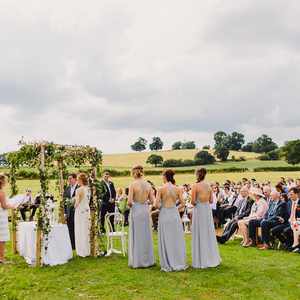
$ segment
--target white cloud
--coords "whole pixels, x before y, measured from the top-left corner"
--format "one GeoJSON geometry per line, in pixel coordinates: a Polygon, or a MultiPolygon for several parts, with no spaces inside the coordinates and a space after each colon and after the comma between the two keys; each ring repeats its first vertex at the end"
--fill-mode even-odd
{"type": "Polygon", "coordinates": [[[0,21],[0,107],[1,111],[0,126],[5,129],[1,136],[0,152],[14,148],[19,138],[23,135],[29,139],[47,139],[59,142],[96,145],[108,152],[128,151],[131,142],[140,135],[147,137],[161,135],[169,146],[176,139],[194,139],[201,145],[212,142],[212,133],[217,130],[242,130],[249,139],[266,132],[280,142],[299,136],[299,103],[300,88],[298,82],[300,74],[300,23],[299,19],[300,5],[296,0],[285,2],[277,0],[227,2],[221,1],[153,1],[133,0],[129,2],[119,0],[85,1],[33,1],[1,0],[0,5],[1,16],[0,21]]]}

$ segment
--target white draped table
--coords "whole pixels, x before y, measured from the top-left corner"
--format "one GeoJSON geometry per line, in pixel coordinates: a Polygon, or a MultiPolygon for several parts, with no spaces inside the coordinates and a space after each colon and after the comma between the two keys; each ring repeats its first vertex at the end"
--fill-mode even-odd
{"type": "MultiPolygon", "coordinates": [[[[48,265],[52,266],[64,264],[68,262],[73,257],[72,248],[67,225],[63,224],[53,224],[47,241],[44,239],[42,242],[42,262],[44,265],[48,265]],[[48,246],[46,251],[45,246],[48,246]]],[[[19,222],[17,230],[17,248],[21,256],[23,256],[28,264],[32,265],[35,264],[36,258],[36,222],[19,222]]]]}

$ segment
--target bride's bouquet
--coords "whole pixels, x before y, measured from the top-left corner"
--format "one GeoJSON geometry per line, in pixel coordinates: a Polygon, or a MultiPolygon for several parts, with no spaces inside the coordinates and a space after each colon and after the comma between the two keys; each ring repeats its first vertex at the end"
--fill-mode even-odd
{"type": "Polygon", "coordinates": [[[71,198],[66,198],[65,200],[65,204],[67,208],[69,208],[74,207],[75,203],[75,197],[71,198]]]}

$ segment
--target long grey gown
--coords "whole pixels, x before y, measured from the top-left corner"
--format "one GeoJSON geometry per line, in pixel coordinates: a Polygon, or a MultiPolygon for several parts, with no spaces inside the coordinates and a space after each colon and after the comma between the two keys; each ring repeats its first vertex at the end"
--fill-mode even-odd
{"type": "Polygon", "coordinates": [[[141,204],[143,203],[134,202],[130,212],[129,221],[129,240],[128,259],[128,263],[129,267],[136,268],[144,268],[152,266],[155,264],[153,249],[153,244],[151,224],[150,222],[149,207],[147,203],[141,204]]]}
{"type": "Polygon", "coordinates": [[[159,224],[158,235],[159,239],[158,241],[159,251],[161,270],[167,272],[175,271],[179,271],[187,269],[186,258],[186,252],[184,234],[183,227],[180,218],[178,210],[176,206],[169,208],[162,206],[159,216],[159,224]]]}
{"type": "Polygon", "coordinates": [[[201,268],[201,269],[219,266],[221,262],[216,236],[211,208],[209,203],[205,202],[205,203],[200,202],[198,198],[197,203],[193,210],[192,227],[192,264],[193,268],[201,268]]]}

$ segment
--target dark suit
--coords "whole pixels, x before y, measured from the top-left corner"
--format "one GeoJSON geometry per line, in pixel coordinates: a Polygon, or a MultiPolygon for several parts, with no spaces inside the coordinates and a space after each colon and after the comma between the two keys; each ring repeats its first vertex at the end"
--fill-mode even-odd
{"type": "Polygon", "coordinates": [[[263,235],[263,239],[264,243],[264,237],[267,241],[266,243],[269,243],[269,237],[271,228],[275,227],[276,225],[283,224],[279,222],[279,217],[283,218],[284,220],[288,220],[287,214],[288,216],[288,212],[286,203],[282,201],[270,201],[268,210],[262,219],[254,219],[249,221],[249,225],[248,228],[249,232],[249,236],[253,243],[255,243],[257,238],[257,228],[261,227],[262,229],[263,235]]]}
{"type": "MultiPolygon", "coordinates": [[[[72,204],[72,206],[67,206],[65,203],[64,207],[64,211],[66,216],[67,224],[69,231],[70,240],[71,240],[72,249],[75,250],[75,233],[74,224],[75,208],[72,204]]],[[[74,190],[72,194],[71,193],[72,190],[70,185],[65,189],[64,194],[64,203],[66,199],[71,199],[75,197],[76,193],[76,191],[79,187],[80,186],[76,185],[74,190]]]]}
{"type": "Polygon", "coordinates": [[[284,201],[280,201],[275,208],[274,215],[269,217],[270,218],[262,220],[261,224],[262,234],[262,242],[268,245],[270,241],[270,237],[271,229],[275,227],[280,224],[287,223],[289,218],[288,211],[287,203],[284,201]],[[279,221],[281,217],[285,221],[281,222],[279,221]]]}
{"type": "MultiPolygon", "coordinates": [[[[105,232],[105,217],[107,213],[114,213],[115,211],[115,207],[116,191],[113,182],[106,182],[103,180],[99,181],[101,182],[96,183],[97,196],[98,200],[100,203],[100,209],[99,213],[100,217],[100,223],[101,229],[100,227],[101,232],[105,232]]],[[[110,220],[112,224],[112,225],[114,229],[114,218],[111,218],[110,220]]]]}
{"type": "MultiPolygon", "coordinates": [[[[288,221],[289,218],[291,214],[292,201],[290,200],[289,199],[286,203],[287,207],[287,221],[282,224],[277,225],[271,229],[271,234],[272,234],[274,238],[278,238],[283,245],[287,248],[292,245],[293,241],[293,233],[289,222],[288,221]]],[[[300,200],[298,203],[300,208],[300,200]]]]}
{"type": "Polygon", "coordinates": [[[224,230],[223,234],[221,237],[217,237],[218,242],[222,243],[222,244],[229,240],[231,236],[235,233],[238,228],[238,221],[246,217],[250,214],[253,202],[253,200],[249,197],[241,203],[237,209],[233,218],[227,225],[224,230]]]}

